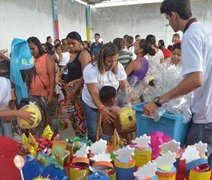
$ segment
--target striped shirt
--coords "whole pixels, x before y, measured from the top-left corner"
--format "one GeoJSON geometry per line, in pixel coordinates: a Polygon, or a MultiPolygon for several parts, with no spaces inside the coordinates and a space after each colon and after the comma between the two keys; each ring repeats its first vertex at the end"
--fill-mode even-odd
{"type": "Polygon", "coordinates": [[[119,54],[119,59],[118,59],[120,63],[124,66],[124,69],[132,60],[132,56],[134,55],[130,52],[125,51],[121,51],[119,54]]]}

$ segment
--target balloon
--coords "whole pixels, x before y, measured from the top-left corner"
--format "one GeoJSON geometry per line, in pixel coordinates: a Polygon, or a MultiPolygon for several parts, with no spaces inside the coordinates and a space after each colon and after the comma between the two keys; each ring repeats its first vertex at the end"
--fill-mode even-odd
{"type": "Polygon", "coordinates": [[[21,169],[24,165],[24,158],[22,156],[18,155],[17,154],[14,158],[14,161],[13,159],[15,166],[19,169],[21,169]]]}
{"type": "Polygon", "coordinates": [[[26,111],[32,112],[36,114],[33,114],[34,118],[32,122],[29,122],[23,119],[19,118],[17,118],[17,122],[20,127],[24,129],[31,129],[37,127],[41,121],[42,118],[41,113],[39,109],[34,103],[30,102],[29,105],[27,105],[21,108],[25,108],[27,107],[26,111]]]}
{"type": "Polygon", "coordinates": [[[119,117],[121,125],[123,129],[134,128],[136,124],[136,120],[135,111],[131,109],[133,108],[128,107],[123,107],[119,112],[119,117]]]}

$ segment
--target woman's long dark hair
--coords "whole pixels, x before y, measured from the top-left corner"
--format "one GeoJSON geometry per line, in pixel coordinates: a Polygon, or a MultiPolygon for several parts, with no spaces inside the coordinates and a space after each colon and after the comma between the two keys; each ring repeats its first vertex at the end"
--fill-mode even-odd
{"type": "Polygon", "coordinates": [[[79,33],[75,31],[73,31],[69,33],[66,37],[66,40],[68,38],[76,40],[80,42],[81,43],[83,43],[81,37],[79,33]]]}
{"type": "Polygon", "coordinates": [[[38,38],[36,37],[29,37],[27,40],[27,41],[29,44],[32,43],[36,46],[38,47],[39,54],[40,56],[44,54],[45,53],[46,53],[43,48],[42,44],[38,38]]]}
{"type": "MultiPolygon", "coordinates": [[[[157,48],[156,41],[156,39],[154,35],[150,34],[148,36],[147,34],[146,40],[148,43],[156,48],[157,48]]],[[[150,52],[149,51],[149,55],[154,56],[156,53],[155,49],[152,48],[150,52]]]]}
{"type": "Polygon", "coordinates": [[[145,54],[149,54],[153,56],[154,56],[156,52],[155,51],[152,47],[151,43],[150,43],[146,40],[145,39],[141,39],[140,41],[139,39],[139,46],[142,50],[143,48],[143,56],[147,55],[145,54]]]}
{"type": "MultiPolygon", "coordinates": [[[[27,70],[23,70],[21,71],[22,77],[28,88],[29,89],[30,89],[33,78],[33,76],[36,76],[36,71],[35,67],[32,68],[27,70]]],[[[46,53],[44,49],[43,48],[42,44],[38,38],[33,36],[31,38],[30,36],[27,40],[28,44],[32,43],[36,46],[38,47],[39,55],[41,56],[46,53]]]]}
{"type": "Polygon", "coordinates": [[[28,89],[30,89],[33,78],[35,74],[35,69],[34,65],[31,69],[23,70],[21,70],[21,74],[24,82],[25,82],[28,89]]]}

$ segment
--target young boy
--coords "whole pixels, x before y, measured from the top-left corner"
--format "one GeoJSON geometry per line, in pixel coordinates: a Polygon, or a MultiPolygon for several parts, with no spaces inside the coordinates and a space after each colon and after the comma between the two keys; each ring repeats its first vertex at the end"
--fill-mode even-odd
{"type": "Polygon", "coordinates": [[[180,43],[175,43],[172,47],[172,48],[171,63],[177,65],[181,65],[181,43],[179,42],[180,43]]]}
{"type": "Polygon", "coordinates": [[[104,106],[108,107],[112,107],[113,110],[109,113],[112,113],[114,116],[114,123],[109,124],[108,122],[103,119],[101,121],[101,126],[102,132],[101,137],[102,139],[110,141],[115,129],[116,129],[120,137],[127,140],[127,143],[131,143],[132,133],[136,130],[132,129],[122,129],[122,127],[120,123],[119,116],[118,111],[119,113],[120,108],[116,106],[114,106],[116,98],[116,89],[113,87],[109,86],[105,86],[101,88],[99,94],[100,99],[104,105],[104,106]]]}
{"type": "MultiPolygon", "coordinates": [[[[104,105],[104,106],[108,107],[112,107],[114,105],[116,97],[116,89],[113,87],[109,86],[105,86],[101,88],[99,93],[100,99],[104,105]]],[[[114,119],[114,123],[109,124],[108,122],[103,119],[101,120],[101,124],[102,132],[101,137],[102,139],[110,141],[113,134],[114,132],[116,122],[117,124],[118,118],[118,112],[117,112],[114,107],[114,111],[110,112],[112,113],[116,116],[113,117],[117,117],[114,119]]]]}

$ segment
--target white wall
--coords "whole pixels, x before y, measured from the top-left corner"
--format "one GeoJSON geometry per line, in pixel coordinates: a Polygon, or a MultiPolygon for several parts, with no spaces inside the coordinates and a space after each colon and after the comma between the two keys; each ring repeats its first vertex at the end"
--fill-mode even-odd
{"type": "Polygon", "coordinates": [[[60,38],[65,38],[69,32],[74,31],[75,31],[79,32],[83,40],[87,39],[86,38],[86,6],[78,3],[76,2],[72,3],[72,0],[58,0],[59,2],[59,15],[58,20],[59,18],[59,24],[60,38]]]}
{"type": "MultiPolygon", "coordinates": [[[[158,40],[163,38],[168,44],[173,33],[172,29],[168,26],[166,26],[167,22],[164,16],[160,14],[160,4],[154,4],[136,5],[128,6],[93,9],[92,12],[92,37],[95,32],[99,32],[105,42],[112,40],[117,37],[121,37],[125,34],[133,35],[140,34],[144,39],[148,33],[155,34],[158,40]]],[[[39,38],[41,42],[45,42],[48,35],[53,36],[52,0],[0,0],[0,49],[10,49],[10,45],[13,38],[16,37],[26,39],[31,36],[35,36],[39,38]]],[[[60,38],[64,38],[71,31],[77,31],[82,35],[82,39],[86,39],[86,29],[85,6],[76,2],[74,4],[72,0],[58,0],[59,4],[58,14],[59,22],[60,38]]],[[[212,0],[191,0],[193,13],[199,20],[212,26],[212,0]]]]}
{"type": "Polygon", "coordinates": [[[10,49],[10,45],[12,40],[14,37],[26,39],[31,36],[35,36],[39,38],[40,40],[45,42],[46,36],[51,35],[53,35],[53,28],[52,13],[51,0],[47,0],[43,1],[41,5],[41,1],[37,0],[0,0],[0,15],[1,19],[0,26],[0,48],[5,48],[10,49]]]}
{"type": "MultiPolygon", "coordinates": [[[[158,40],[160,39],[164,39],[167,45],[172,42],[169,42],[174,32],[172,30],[170,26],[167,26],[167,21],[165,18],[165,16],[160,14],[160,3],[153,4],[147,4],[126,6],[103,8],[98,8],[93,10],[92,15],[92,29],[93,35],[96,31],[100,33],[104,41],[105,42],[110,41],[117,37],[123,37],[124,34],[135,36],[136,34],[140,34],[144,38],[149,34],[154,34],[158,40]]],[[[193,14],[199,20],[212,26],[212,0],[191,0],[193,14]]]]}
{"type": "MultiPolygon", "coordinates": [[[[0,0],[0,49],[5,49],[5,48],[10,50],[10,46],[11,42],[14,37],[26,39],[31,36],[35,36],[39,38],[42,42],[46,42],[46,36],[54,36],[53,28],[52,5],[52,0],[0,0]]],[[[64,38],[70,32],[74,30],[78,31],[82,36],[82,38],[86,38],[85,10],[85,6],[78,3],[72,3],[72,0],[59,0],[58,17],[59,20],[60,38],[64,38]]]]}

